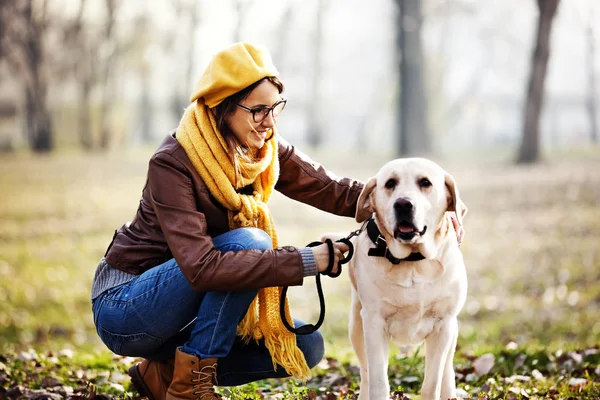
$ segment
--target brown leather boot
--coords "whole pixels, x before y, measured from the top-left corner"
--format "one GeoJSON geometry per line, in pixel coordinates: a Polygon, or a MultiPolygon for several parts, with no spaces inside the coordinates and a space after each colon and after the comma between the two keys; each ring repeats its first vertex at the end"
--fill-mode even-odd
{"type": "Polygon", "coordinates": [[[175,368],[172,382],[167,391],[166,400],[189,400],[193,399],[206,400],[222,399],[222,396],[216,393],[213,386],[217,384],[216,376],[217,368],[217,358],[212,358],[200,359],[193,355],[183,352],[179,347],[176,352],[175,361],[175,368]]]}
{"type": "Polygon", "coordinates": [[[136,364],[129,368],[128,373],[132,380],[133,385],[141,395],[146,397],[150,400],[165,400],[166,396],[167,390],[173,378],[174,366],[174,360],[164,361],[152,361],[145,359],[141,362],[136,364]]]}

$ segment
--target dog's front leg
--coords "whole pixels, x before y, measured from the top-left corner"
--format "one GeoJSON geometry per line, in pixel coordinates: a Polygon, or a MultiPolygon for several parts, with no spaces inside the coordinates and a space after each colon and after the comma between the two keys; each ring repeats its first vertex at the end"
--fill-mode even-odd
{"type": "MultiPolygon", "coordinates": [[[[426,360],[424,380],[422,387],[422,394],[421,398],[424,400],[439,400],[441,397],[441,393],[443,376],[448,362],[452,365],[452,359],[448,360],[449,356],[454,353],[453,347],[455,344],[456,336],[458,329],[456,317],[451,317],[442,320],[437,323],[437,331],[432,332],[426,339],[426,360]]],[[[446,387],[444,397],[448,391],[446,387]]],[[[442,400],[447,400],[445,396],[442,400]]],[[[454,388],[454,381],[452,385],[454,388]]]]}
{"type": "Polygon", "coordinates": [[[388,399],[390,390],[389,385],[387,370],[389,350],[389,337],[385,325],[385,321],[378,313],[368,312],[364,307],[361,311],[367,360],[368,378],[368,400],[381,400],[388,399]]]}
{"type": "Polygon", "coordinates": [[[457,342],[458,332],[458,323],[456,319],[454,319],[454,324],[457,328],[450,332],[453,335],[451,344],[448,351],[443,373],[441,392],[441,399],[443,400],[455,398],[457,397],[456,392],[456,387],[455,374],[453,366],[453,360],[455,352],[457,342]]]}
{"type": "Polygon", "coordinates": [[[368,383],[369,385],[367,357],[365,346],[365,342],[361,312],[362,307],[358,296],[353,289],[352,298],[351,310],[349,318],[349,335],[351,343],[358,358],[360,370],[360,391],[359,400],[368,400],[369,398],[368,383]]]}

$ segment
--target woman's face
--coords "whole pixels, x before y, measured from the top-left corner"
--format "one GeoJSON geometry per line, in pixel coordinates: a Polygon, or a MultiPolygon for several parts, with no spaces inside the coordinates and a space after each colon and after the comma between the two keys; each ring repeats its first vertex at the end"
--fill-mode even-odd
{"type": "MultiPolygon", "coordinates": [[[[235,137],[241,145],[255,151],[262,148],[266,139],[272,137],[272,129],[277,123],[271,111],[262,122],[254,122],[252,112],[236,105],[234,113],[229,115],[225,119],[227,124],[235,137]]],[[[262,82],[243,100],[239,104],[250,109],[255,109],[263,107],[271,107],[281,100],[281,97],[277,87],[270,82],[266,80],[262,82]]]]}

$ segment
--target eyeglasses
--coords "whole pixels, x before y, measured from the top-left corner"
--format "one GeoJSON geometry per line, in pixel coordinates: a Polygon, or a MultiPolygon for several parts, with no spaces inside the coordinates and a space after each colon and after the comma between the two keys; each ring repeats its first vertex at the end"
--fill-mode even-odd
{"type": "Polygon", "coordinates": [[[250,108],[240,104],[236,103],[236,105],[245,110],[252,113],[253,121],[256,123],[260,123],[264,121],[271,112],[273,117],[273,118],[277,118],[280,113],[284,110],[287,101],[286,99],[282,99],[271,107],[261,106],[253,108],[250,108]]]}

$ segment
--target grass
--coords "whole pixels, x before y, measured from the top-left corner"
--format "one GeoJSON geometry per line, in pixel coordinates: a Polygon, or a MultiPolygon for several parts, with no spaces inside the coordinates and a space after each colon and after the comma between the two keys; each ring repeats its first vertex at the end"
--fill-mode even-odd
{"type": "MultiPolygon", "coordinates": [[[[575,154],[552,154],[547,161],[531,166],[514,166],[497,158],[448,158],[439,162],[457,178],[462,196],[470,210],[465,222],[467,236],[462,248],[469,273],[469,295],[460,318],[459,350],[456,358],[459,386],[474,397],[482,387],[489,398],[544,398],[599,398],[597,347],[600,343],[600,153],[596,148],[575,154]],[[473,375],[473,361],[487,352],[495,356],[494,368],[482,377],[473,375]],[[572,377],[584,379],[585,383],[570,385],[572,377]],[[533,378],[534,368],[544,376],[544,380],[533,378]],[[516,374],[528,379],[505,381],[516,374]]],[[[25,154],[0,155],[0,308],[0,387],[9,388],[33,375],[43,380],[44,370],[76,389],[94,390],[121,396],[131,396],[125,374],[128,359],[114,358],[98,340],[92,322],[89,289],[96,265],[117,227],[133,217],[145,178],[149,149],[107,154],[60,153],[42,157],[25,154]],[[53,356],[63,349],[74,349],[74,358],[53,356]],[[35,350],[35,361],[21,361],[27,350],[35,350]],[[83,370],[85,377],[72,374],[83,370]]],[[[349,289],[346,274],[335,280],[323,279],[328,312],[322,330],[327,342],[326,353],[330,361],[307,386],[288,380],[258,383],[228,390],[231,398],[269,397],[279,390],[282,398],[309,398],[329,392],[352,399],[358,384],[356,361],[346,336],[349,289]]],[[[281,243],[302,246],[328,231],[349,232],[357,227],[352,220],[332,216],[277,195],[271,203],[281,243]]],[[[395,348],[390,373],[392,387],[406,394],[417,393],[422,378],[423,358],[402,348],[395,348]]],[[[381,154],[349,154],[342,160],[325,150],[314,156],[336,173],[364,179],[375,173],[387,157],[381,154]]],[[[314,283],[310,282],[300,288],[291,288],[289,294],[294,315],[313,323],[319,317],[314,283]]],[[[40,381],[27,387],[42,387],[40,381]]]]}

